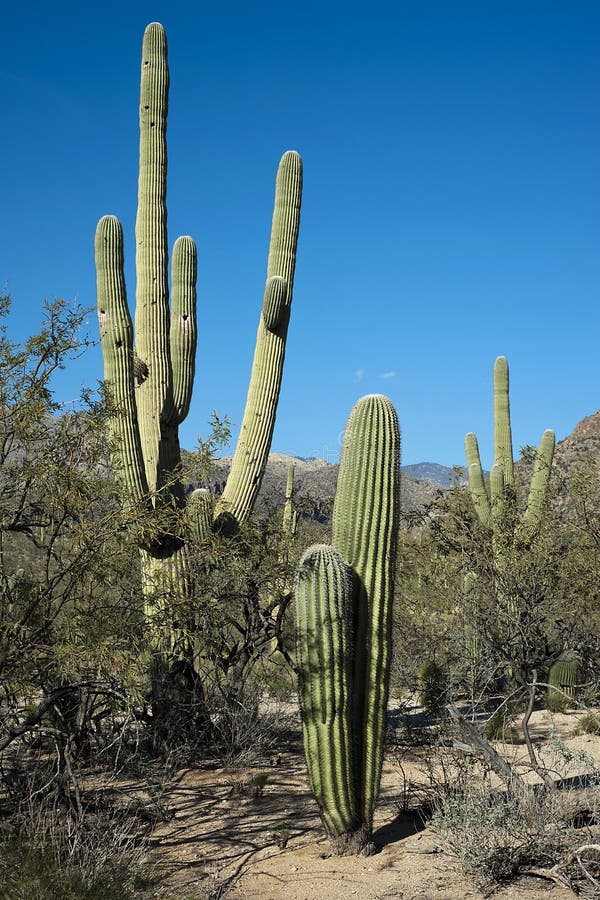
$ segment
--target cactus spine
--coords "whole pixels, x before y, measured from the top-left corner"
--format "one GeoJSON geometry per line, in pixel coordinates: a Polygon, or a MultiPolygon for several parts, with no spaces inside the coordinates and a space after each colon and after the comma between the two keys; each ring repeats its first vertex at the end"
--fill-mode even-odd
{"type": "Polygon", "coordinates": [[[185,534],[206,535],[208,515],[215,521],[225,509],[236,525],[249,517],[262,479],[272,435],[281,380],[293,285],[302,185],[302,162],[293,150],[282,157],[278,172],[267,281],[243,426],[226,495],[213,511],[207,497],[194,497],[190,524],[182,516],[186,506],[179,470],[181,461],[178,428],[188,414],[193,386],[196,344],[196,249],[191,237],[181,237],[175,242],[171,269],[172,291],[169,299],[166,218],[167,121],[169,77],[166,34],[158,22],[148,25],[143,38],[140,98],[140,142],[136,247],[136,271],[135,350],[123,270],[123,236],[120,222],[111,215],[99,220],[95,241],[98,307],[106,383],[115,408],[111,421],[115,466],[126,500],[141,517],[140,540],[144,586],[150,613],[156,596],[165,596],[165,587],[188,600],[193,596],[185,534]]]}
{"type": "MultiPolygon", "coordinates": [[[[332,691],[331,680],[344,679],[344,696],[351,696],[351,743],[344,752],[336,746],[336,765],[343,769],[345,782],[352,776],[354,795],[350,813],[339,811],[344,828],[332,827],[332,818],[323,806],[322,796],[336,796],[329,772],[311,750],[310,741],[305,750],[312,784],[321,785],[320,794],[316,792],[325,825],[337,853],[363,851],[370,843],[374,809],[382,770],[391,652],[391,620],[399,510],[399,473],[400,437],[396,413],[390,401],[381,395],[372,395],[359,400],[349,416],[344,438],[333,516],[333,549],[347,566],[351,576],[351,639],[345,642],[352,656],[344,665],[326,666],[322,658],[318,678],[305,668],[309,639],[300,623],[311,614],[304,609],[317,592],[300,588],[302,581],[308,579],[316,556],[321,560],[322,548],[309,548],[298,570],[296,595],[299,681],[303,708],[313,709],[316,692],[332,691]]],[[[327,601],[335,610],[329,614],[332,621],[337,613],[337,599],[332,595],[327,601]]],[[[321,576],[319,598],[320,603],[324,582],[321,576]]]]}

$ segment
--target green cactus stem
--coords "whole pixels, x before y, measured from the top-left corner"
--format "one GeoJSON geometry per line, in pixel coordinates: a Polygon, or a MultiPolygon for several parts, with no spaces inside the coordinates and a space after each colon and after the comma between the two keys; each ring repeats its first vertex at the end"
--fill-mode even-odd
{"type": "Polygon", "coordinates": [[[293,463],[289,463],[287,470],[287,477],[284,506],[282,526],[284,534],[291,536],[295,534],[297,525],[297,514],[293,504],[295,467],[293,463]]]}
{"type": "Polygon", "coordinates": [[[553,711],[563,711],[575,697],[579,671],[579,661],[573,653],[566,653],[556,660],[549,669],[546,703],[547,709],[553,711]]]}
{"type": "Polygon", "coordinates": [[[214,498],[208,489],[202,488],[198,488],[193,491],[190,496],[188,502],[188,517],[190,524],[194,541],[197,545],[201,545],[206,542],[212,532],[213,509],[214,505],[214,498]]]}
{"type": "MultiPolygon", "coordinates": [[[[135,351],[123,271],[123,235],[119,221],[110,215],[100,220],[96,233],[97,296],[106,381],[117,409],[111,420],[117,461],[116,468],[128,495],[152,508],[170,510],[184,507],[183,485],[176,474],[181,461],[178,428],[189,410],[193,381],[196,346],[196,246],[190,237],[179,238],[174,245],[172,268],[172,303],[169,307],[167,234],[166,229],[166,124],[169,81],[166,35],[161,25],[152,22],[144,31],[140,95],[140,158],[136,228],[136,282],[135,351]]],[[[155,539],[145,547],[154,556],[169,556],[181,541],[165,540],[170,527],[166,528],[160,550],[155,539]]]]}
{"type": "Polygon", "coordinates": [[[481,656],[479,618],[479,604],[477,594],[477,576],[475,572],[469,571],[464,575],[463,584],[463,595],[465,650],[466,658],[471,684],[474,688],[477,678],[481,656]]]}
{"type": "Polygon", "coordinates": [[[296,580],[297,665],[300,672],[299,689],[305,753],[311,786],[318,803],[326,830],[334,841],[346,843],[358,828],[352,760],[352,695],[351,670],[352,618],[351,575],[342,557],[330,546],[314,545],[305,552],[297,568],[296,580]]]}
{"type": "Polygon", "coordinates": [[[399,523],[399,484],[400,436],[396,412],[390,400],[382,395],[370,395],[359,400],[350,414],[344,436],[333,515],[333,545],[352,569],[354,575],[355,633],[354,676],[354,712],[356,744],[355,766],[359,811],[368,830],[372,827],[374,805],[378,793],[383,759],[391,654],[391,631],[397,532],[399,523]]]}
{"type": "MultiPolygon", "coordinates": [[[[336,757],[336,763],[344,773],[353,771],[356,823],[353,834],[346,833],[341,841],[339,831],[332,832],[326,821],[335,852],[369,852],[371,844],[374,805],[378,794],[383,760],[391,655],[391,621],[399,508],[399,476],[400,436],[396,413],[390,401],[381,395],[371,395],[358,401],[350,415],[344,437],[333,516],[333,552],[337,552],[351,573],[352,639],[346,642],[350,656],[345,666],[332,667],[329,678],[345,678],[344,696],[352,696],[351,721],[352,741],[344,755],[336,757]]],[[[307,681],[306,660],[309,653],[303,628],[298,630],[298,663],[300,682],[307,681]]],[[[306,753],[309,766],[323,766],[308,747],[306,753]]],[[[312,783],[322,784],[323,775],[321,769],[310,776],[312,783]]],[[[336,682],[334,690],[343,690],[336,682]]]]}
{"type": "Polygon", "coordinates": [[[227,512],[239,524],[243,524],[250,515],[260,488],[270,449],[282,379],[287,333],[290,315],[300,217],[302,186],[302,161],[296,152],[288,151],[283,156],[277,173],[275,199],[263,307],[258,327],[255,352],[244,414],[232,465],[224,491],[215,508],[215,519],[227,512]]]}
{"type": "MultiPolygon", "coordinates": [[[[499,356],[494,365],[494,461],[489,480],[489,490],[485,483],[476,436],[472,432],[466,435],[465,444],[470,490],[476,511],[483,525],[497,531],[501,523],[506,526],[506,517],[514,488],[514,469],[510,417],[508,364],[505,357],[499,356]]],[[[553,430],[545,430],[537,451],[527,506],[520,523],[514,523],[515,538],[523,543],[530,543],[539,529],[547,496],[555,443],[553,430]]]]}

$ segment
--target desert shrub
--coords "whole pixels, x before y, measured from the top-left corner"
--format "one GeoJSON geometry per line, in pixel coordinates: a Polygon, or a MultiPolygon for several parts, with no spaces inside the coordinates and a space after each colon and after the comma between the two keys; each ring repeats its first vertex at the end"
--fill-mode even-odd
{"type": "Polygon", "coordinates": [[[420,704],[426,712],[435,715],[439,713],[446,702],[449,684],[447,672],[436,662],[431,660],[424,663],[419,670],[420,699],[420,704]]]}
{"type": "Polygon", "coordinates": [[[249,689],[247,692],[217,690],[207,698],[211,729],[211,742],[208,751],[227,768],[241,768],[263,762],[272,756],[278,745],[282,730],[291,723],[291,716],[283,714],[276,704],[262,708],[257,695],[249,689]]]}
{"type": "Polygon", "coordinates": [[[448,851],[459,859],[465,871],[486,888],[526,873],[553,879],[558,869],[563,883],[577,894],[585,893],[586,889],[600,876],[600,855],[597,851],[600,816],[600,775],[591,756],[580,749],[570,748],[556,738],[548,743],[544,759],[546,771],[564,781],[569,773],[571,788],[555,789],[539,784],[524,790],[503,790],[493,787],[488,766],[474,756],[467,756],[442,744],[434,751],[430,765],[430,798],[434,810],[431,823],[448,851]]]}
{"type": "Polygon", "coordinates": [[[60,807],[43,804],[37,807],[21,808],[19,815],[13,818],[0,843],[0,882],[5,900],[129,900],[160,881],[160,874],[155,864],[149,864],[147,842],[140,834],[140,822],[126,810],[105,805],[79,819],[60,807]]]}
{"type": "Polygon", "coordinates": [[[494,713],[490,716],[485,725],[484,734],[487,740],[493,740],[510,741],[513,733],[513,726],[516,716],[523,711],[524,705],[523,701],[515,698],[504,703],[496,709],[494,713]]]}
{"type": "Polygon", "coordinates": [[[442,795],[438,800],[432,823],[448,850],[458,858],[467,872],[485,884],[504,881],[517,875],[523,868],[550,866],[567,851],[569,834],[565,824],[556,817],[556,808],[540,799],[534,809],[525,810],[511,795],[491,791],[487,785],[474,783],[464,786],[459,792],[442,795]]]}
{"type": "Polygon", "coordinates": [[[600,715],[588,712],[582,716],[577,725],[576,730],[576,734],[589,734],[596,735],[600,734],[600,715]]]}

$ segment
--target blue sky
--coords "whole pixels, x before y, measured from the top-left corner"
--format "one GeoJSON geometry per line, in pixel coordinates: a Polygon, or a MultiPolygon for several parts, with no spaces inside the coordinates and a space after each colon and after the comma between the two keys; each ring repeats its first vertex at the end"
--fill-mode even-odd
{"type": "MultiPolygon", "coordinates": [[[[59,296],[94,306],[93,236],[97,219],[108,212],[120,216],[125,230],[129,294],[134,297],[133,259],[138,147],[137,114],[141,36],[148,21],[162,21],[168,32],[171,75],[168,202],[170,243],[181,233],[193,234],[199,249],[199,341],[194,401],[180,436],[190,449],[214,410],[241,422],[264,280],[275,171],[282,152],[293,147],[304,157],[305,188],[296,281],[283,387],[273,450],[336,459],[346,415],[359,395],[386,392],[397,405],[403,436],[403,462],[463,463],[465,431],[477,431],[485,466],[492,462],[492,364],[499,353],[510,359],[514,446],[537,443],[544,428],[553,426],[559,439],[600,406],[600,216],[600,53],[600,7],[596,1],[464,0],[383,3],[215,4],[108,2],[101,4],[12,4],[4,10],[0,86],[2,100],[0,278],[13,296],[12,335],[23,336],[37,327],[43,299],[59,296]]],[[[56,389],[66,401],[103,376],[98,347],[61,377],[56,389]]],[[[93,314],[89,331],[98,336],[93,314]]]]}

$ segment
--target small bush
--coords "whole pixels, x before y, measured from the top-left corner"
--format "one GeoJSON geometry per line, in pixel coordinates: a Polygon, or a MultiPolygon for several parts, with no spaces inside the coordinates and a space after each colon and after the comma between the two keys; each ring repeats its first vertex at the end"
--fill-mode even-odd
{"type": "Polygon", "coordinates": [[[486,723],[484,730],[484,734],[487,740],[491,741],[495,740],[506,741],[510,741],[512,736],[513,725],[515,718],[523,709],[523,703],[516,699],[501,705],[491,716],[486,723]]]}
{"type": "Polygon", "coordinates": [[[592,713],[586,713],[579,721],[575,730],[576,734],[585,734],[600,735],[600,715],[596,715],[592,713]]]}
{"type": "Polygon", "coordinates": [[[569,708],[570,702],[568,698],[563,694],[553,689],[548,689],[546,700],[546,708],[549,712],[556,713],[564,713],[569,708]]]}
{"type": "Polygon", "coordinates": [[[14,823],[9,833],[0,841],[0,881],[2,900],[129,900],[159,881],[157,868],[149,863],[145,841],[139,837],[139,822],[125,811],[107,810],[87,815],[79,821],[54,808],[14,823]]]}
{"type": "Polygon", "coordinates": [[[226,768],[242,768],[260,763],[272,755],[276,749],[281,730],[290,718],[277,709],[261,710],[257,696],[251,696],[249,691],[245,693],[239,692],[216,692],[206,701],[210,711],[211,733],[211,752],[226,768]]]}
{"type": "Polygon", "coordinates": [[[437,715],[443,708],[447,698],[448,686],[448,677],[446,672],[439,664],[434,661],[428,661],[422,665],[419,671],[420,695],[420,704],[426,712],[432,715],[437,715]]]}
{"type": "Polygon", "coordinates": [[[235,797],[254,800],[260,799],[263,795],[269,777],[269,773],[259,773],[245,778],[229,779],[230,788],[229,793],[229,797],[235,797]]]}
{"type": "Polygon", "coordinates": [[[467,872],[486,885],[508,880],[516,876],[522,868],[551,865],[566,849],[567,832],[563,824],[540,809],[524,811],[514,799],[480,784],[471,784],[457,793],[440,797],[431,822],[446,846],[459,860],[467,872]]]}

